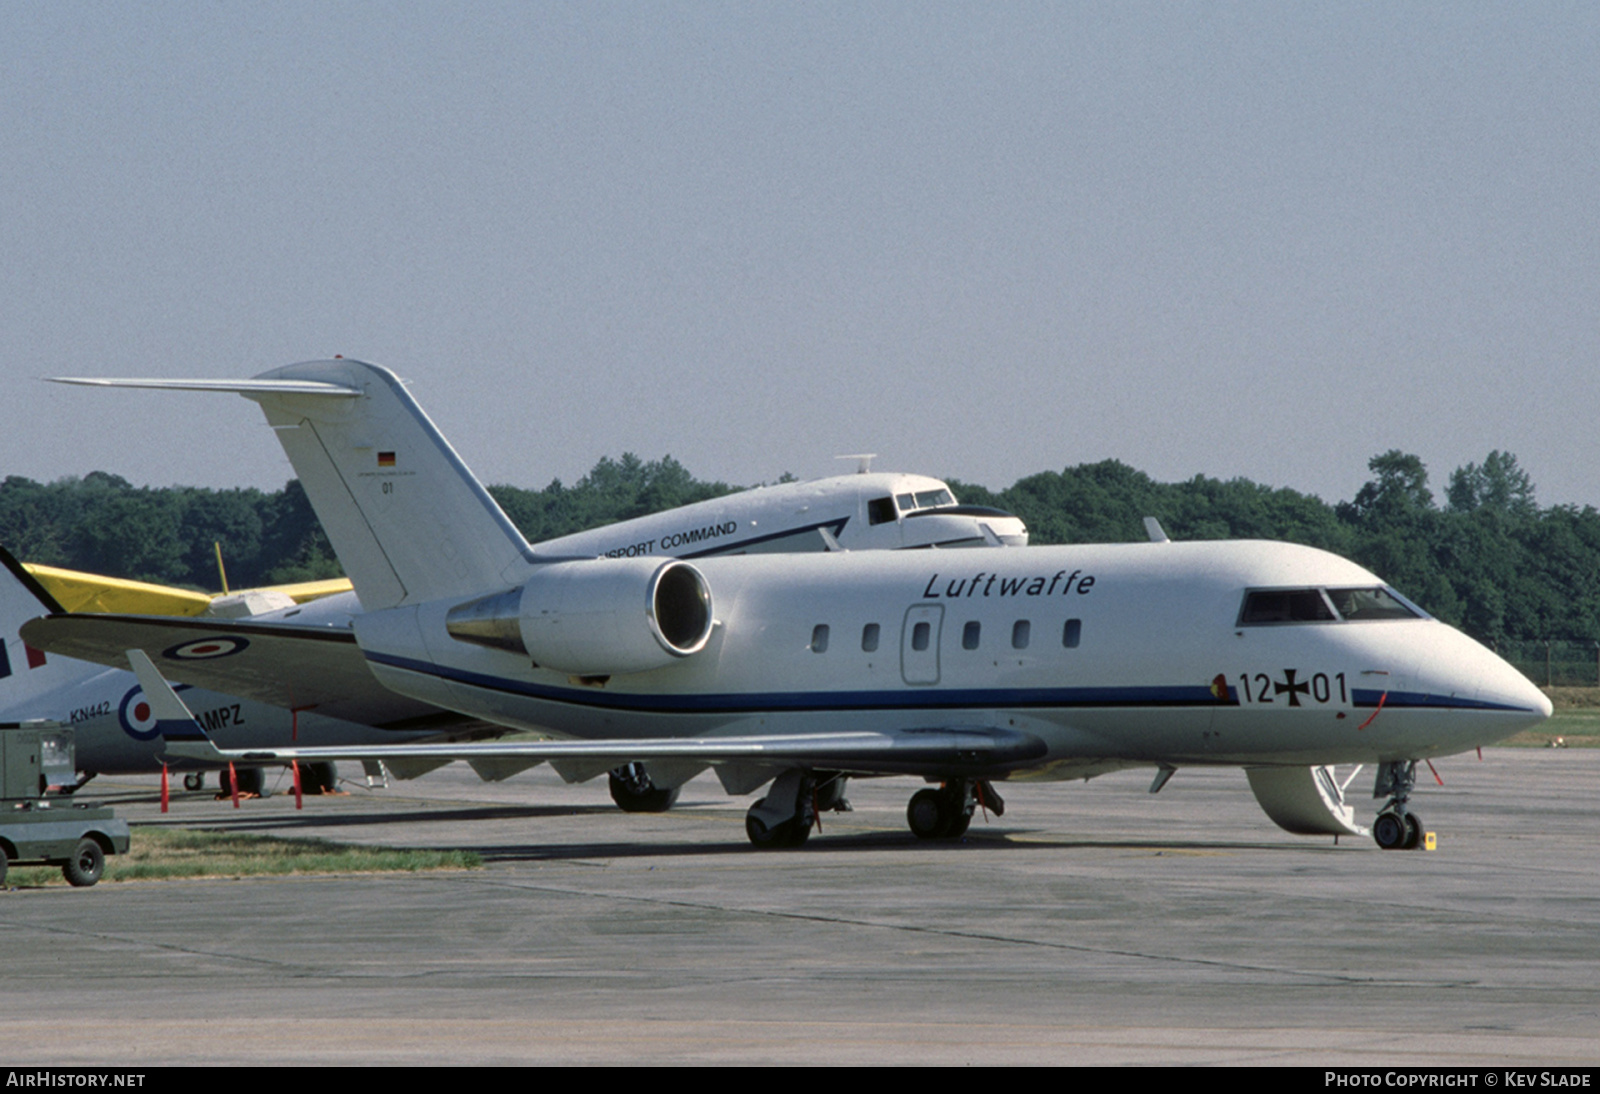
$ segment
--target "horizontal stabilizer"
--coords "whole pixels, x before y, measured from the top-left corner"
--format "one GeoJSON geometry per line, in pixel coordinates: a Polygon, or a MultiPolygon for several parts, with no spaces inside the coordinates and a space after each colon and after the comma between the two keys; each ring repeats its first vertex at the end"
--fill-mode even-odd
{"type": "Polygon", "coordinates": [[[50,377],[50,382],[83,386],[130,388],[235,393],[247,396],[258,395],[307,395],[353,397],[361,395],[362,391],[356,387],[327,382],[306,380],[229,379],[224,380],[129,378],[50,377]]]}
{"type": "Polygon", "coordinates": [[[258,403],[275,432],[364,608],[369,611],[516,586],[527,579],[532,553],[526,541],[391,371],[365,362],[341,358],[288,365],[247,380],[122,379],[59,378],[63,382],[101,387],[126,387],[238,393],[258,403]]]}
{"type": "Polygon", "coordinates": [[[345,628],[206,619],[58,614],[31,620],[22,627],[24,638],[38,649],[113,667],[123,668],[127,649],[144,649],[167,679],[293,710],[314,710],[319,714],[389,729],[437,729],[442,734],[498,727],[394,693],[375,680],[352,632],[345,628]]]}

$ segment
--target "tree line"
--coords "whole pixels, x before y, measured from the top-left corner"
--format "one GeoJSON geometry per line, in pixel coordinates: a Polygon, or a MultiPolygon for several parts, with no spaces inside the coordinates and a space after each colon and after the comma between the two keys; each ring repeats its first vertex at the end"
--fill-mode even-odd
{"type": "MultiPolygon", "coordinates": [[[[1329,505],[1314,496],[1239,479],[1201,477],[1164,484],[1115,459],[1032,475],[1002,491],[951,481],[961,502],[1006,508],[1026,520],[1034,544],[1142,541],[1144,516],[1156,516],[1173,539],[1264,538],[1304,543],[1345,555],[1372,570],[1438,617],[1491,644],[1552,638],[1590,643],[1600,640],[1600,513],[1592,507],[1538,506],[1532,481],[1513,455],[1497,451],[1450,474],[1441,500],[1435,498],[1421,459],[1394,449],[1370,460],[1371,477],[1351,500],[1329,505]]],[[[158,583],[211,590],[219,588],[213,544],[220,541],[232,588],[338,576],[340,568],[297,480],[278,491],[135,487],[115,475],[96,472],[47,484],[12,475],[0,483],[0,542],[23,560],[158,583]]],[[[603,460],[571,487],[556,479],[540,490],[501,485],[488,488],[516,525],[534,542],[730,493],[739,487],[697,480],[672,457],[648,462],[627,454],[603,460]]]]}

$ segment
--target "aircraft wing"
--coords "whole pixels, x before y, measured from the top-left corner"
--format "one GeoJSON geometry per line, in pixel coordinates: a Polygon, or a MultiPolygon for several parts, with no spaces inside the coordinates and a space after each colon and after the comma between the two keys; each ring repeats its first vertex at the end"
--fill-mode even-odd
{"type": "Polygon", "coordinates": [[[153,704],[169,755],[220,763],[283,764],[347,760],[440,763],[458,759],[481,764],[498,762],[590,764],[601,770],[630,762],[680,761],[695,764],[733,764],[778,768],[802,766],[860,774],[942,774],[961,769],[975,775],[995,775],[1044,757],[1048,746],[1033,734],[987,726],[770,735],[736,734],[698,738],[504,741],[461,744],[386,745],[361,747],[331,746],[218,750],[143,649],[129,648],[124,655],[153,704]]]}
{"type": "Polygon", "coordinates": [[[142,582],[108,577],[26,562],[23,567],[37,579],[68,612],[118,612],[188,617],[198,615],[210,608],[212,597],[208,594],[142,582]]]}
{"type": "Polygon", "coordinates": [[[436,722],[442,731],[489,725],[389,691],[373,677],[352,632],[344,628],[222,620],[132,616],[54,614],[29,621],[22,628],[25,641],[44,651],[119,668],[127,668],[126,650],[144,649],[168,679],[296,710],[314,709],[317,713],[384,728],[428,728],[436,722]]]}
{"type": "MultiPolygon", "coordinates": [[[[89,612],[159,616],[198,616],[212,609],[214,601],[225,594],[212,594],[24,562],[23,566],[68,612],[89,612]]],[[[352,586],[348,578],[337,578],[233,591],[235,597],[255,592],[278,593],[300,603],[351,591],[352,586]]]]}
{"type": "Polygon", "coordinates": [[[171,755],[217,762],[277,764],[367,760],[445,762],[453,760],[593,763],[601,770],[632,762],[682,761],[700,765],[737,763],[785,767],[802,766],[862,775],[945,773],[960,769],[976,775],[996,775],[1043,757],[1047,748],[1040,739],[1029,734],[989,727],[937,727],[886,732],[872,731],[774,735],[740,735],[696,738],[508,741],[479,743],[219,750],[208,739],[167,737],[167,751],[171,755]]]}

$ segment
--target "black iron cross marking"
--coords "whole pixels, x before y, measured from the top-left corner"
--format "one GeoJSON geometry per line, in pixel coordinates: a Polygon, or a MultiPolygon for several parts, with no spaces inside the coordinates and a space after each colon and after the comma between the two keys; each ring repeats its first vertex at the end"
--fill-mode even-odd
{"type": "Polygon", "coordinates": [[[1288,704],[1292,707],[1300,707],[1299,695],[1304,694],[1309,695],[1310,687],[1309,682],[1296,682],[1297,669],[1285,669],[1286,681],[1281,683],[1274,681],[1274,695],[1288,694],[1288,704]]]}

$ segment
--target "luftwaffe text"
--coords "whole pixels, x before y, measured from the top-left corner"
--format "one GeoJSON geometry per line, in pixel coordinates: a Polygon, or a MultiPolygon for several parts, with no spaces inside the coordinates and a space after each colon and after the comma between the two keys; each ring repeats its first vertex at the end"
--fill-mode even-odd
{"type": "Polygon", "coordinates": [[[1006,597],[1065,595],[1071,593],[1088,595],[1096,583],[1095,577],[1076,570],[1069,573],[1063,570],[1048,577],[1040,575],[1006,576],[980,571],[970,578],[943,578],[936,572],[928,581],[922,595],[923,599],[950,599],[997,596],[1006,597]]]}

